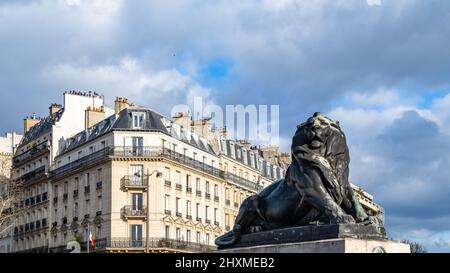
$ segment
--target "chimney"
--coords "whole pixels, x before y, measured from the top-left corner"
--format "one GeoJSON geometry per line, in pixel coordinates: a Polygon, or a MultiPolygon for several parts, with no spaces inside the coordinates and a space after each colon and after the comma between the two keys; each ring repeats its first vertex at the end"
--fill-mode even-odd
{"type": "Polygon", "coordinates": [[[49,108],[49,114],[50,116],[54,115],[54,114],[62,109],[62,105],[54,103],[52,103],[49,108]]]}
{"type": "Polygon", "coordinates": [[[24,134],[25,134],[34,126],[40,122],[40,119],[35,116],[37,115],[34,114],[30,117],[28,117],[24,119],[24,134]]]}
{"type": "Polygon", "coordinates": [[[95,125],[105,119],[105,111],[103,106],[98,108],[94,108],[89,106],[85,111],[85,129],[89,128],[95,125]]]}
{"type": "Polygon", "coordinates": [[[192,121],[191,116],[189,112],[177,112],[172,118],[175,123],[180,125],[187,129],[190,129],[191,123],[192,121]]]}
{"type": "Polygon", "coordinates": [[[133,106],[133,104],[130,104],[127,98],[117,97],[116,96],[115,103],[115,114],[117,114],[121,112],[122,110],[127,108],[131,106],[133,106]]]}

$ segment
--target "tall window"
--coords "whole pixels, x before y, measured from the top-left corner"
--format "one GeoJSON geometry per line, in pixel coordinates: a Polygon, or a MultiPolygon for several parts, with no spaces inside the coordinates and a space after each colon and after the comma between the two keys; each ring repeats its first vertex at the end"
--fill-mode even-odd
{"type": "Polygon", "coordinates": [[[132,196],[132,210],[135,211],[142,210],[143,208],[143,194],[141,193],[133,193],[132,196]]]}
{"type": "Polygon", "coordinates": [[[186,188],[189,189],[191,188],[191,176],[190,175],[186,175],[186,188]]]}
{"type": "Polygon", "coordinates": [[[197,243],[201,243],[201,233],[199,232],[197,232],[196,237],[196,241],[197,243]]]}
{"type": "Polygon", "coordinates": [[[219,188],[217,184],[215,184],[214,187],[214,195],[215,197],[219,197],[219,188]]]}
{"type": "Polygon", "coordinates": [[[218,209],[216,208],[214,208],[214,222],[217,223],[218,221],[218,209]]]}
{"type": "Polygon", "coordinates": [[[210,243],[210,234],[208,233],[207,232],[205,238],[205,242],[208,246],[210,243]]]}
{"type": "Polygon", "coordinates": [[[188,216],[192,216],[191,211],[191,201],[187,201],[186,204],[186,213],[188,216]]]}
{"type": "Polygon", "coordinates": [[[225,215],[225,224],[228,228],[230,226],[229,215],[227,212],[225,215]]]}
{"type": "Polygon", "coordinates": [[[164,171],[163,175],[165,180],[167,181],[171,181],[170,170],[170,168],[169,167],[165,167],[164,170],[164,171]]]}
{"type": "Polygon", "coordinates": [[[200,215],[200,204],[198,203],[196,203],[196,216],[197,218],[201,218],[200,215]]]}
{"type": "Polygon", "coordinates": [[[209,219],[209,206],[206,206],[205,209],[205,220],[208,221],[209,219]]]}
{"type": "Polygon", "coordinates": [[[68,183],[67,180],[64,184],[64,188],[63,191],[64,189],[64,194],[67,194],[68,192],[68,183]]]}
{"type": "Polygon", "coordinates": [[[176,228],[176,239],[179,243],[182,239],[181,232],[181,228],[176,228]]]}
{"type": "Polygon", "coordinates": [[[132,246],[135,247],[141,247],[142,245],[142,237],[143,239],[142,232],[142,225],[131,225],[131,229],[130,236],[132,242],[132,246]]]}
{"type": "Polygon", "coordinates": [[[210,185],[209,181],[206,181],[205,188],[206,194],[209,194],[210,192],[210,185]]]}
{"type": "Polygon", "coordinates": [[[165,228],[165,238],[168,239],[170,238],[170,226],[166,225],[165,228]]]}
{"type": "Polygon", "coordinates": [[[175,182],[177,185],[181,185],[181,173],[180,171],[176,171],[175,176],[175,182]]]}
{"type": "Polygon", "coordinates": [[[200,184],[200,178],[196,178],[196,191],[201,191],[200,184]]]}
{"type": "Polygon", "coordinates": [[[132,155],[135,156],[139,156],[143,155],[143,137],[132,137],[132,155]]]}
{"type": "Polygon", "coordinates": [[[165,209],[166,211],[170,211],[170,197],[169,195],[165,195],[165,209]]]}
{"type": "Polygon", "coordinates": [[[89,187],[90,185],[90,173],[86,173],[85,176],[85,187],[89,187]]]}
{"type": "Polygon", "coordinates": [[[78,218],[79,216],[79,212],[78,203],[76,203],[78,202],[74,203],[74,215],[73,216],[78,218]]]}
{"type": "Polygon", "coordinates": [[[177,214],[180,213],[180,198],[176,198],[176,212],[177,214]]]}
{"type": "Polygon", "coordinates": [[[191,230],[188,229],[186,232],[186,240],[189,244],[191,241],[191,230]]]}
{"type": "Polygon", "coordinates": [[[144,128],[145,114],[144,112],[134,112],[133,115],[133,129],[142,129],[144,128]]]}

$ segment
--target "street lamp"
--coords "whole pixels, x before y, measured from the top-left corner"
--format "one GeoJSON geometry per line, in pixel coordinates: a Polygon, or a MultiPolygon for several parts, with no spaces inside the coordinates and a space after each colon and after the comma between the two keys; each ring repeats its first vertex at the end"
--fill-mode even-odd
{"type": "Polygon", "coordinates": [[[150,202],[149,204],[150,198],[150,177],[154,174],[156,173],[156,178],[158,178],[162,176],[163,174],[157,170],[156,170],[151,173],[150,174],[148,168],[147,170],[147,174],[145,174],[145,176],[147,179],[147,213],[146,232],[146,252],[149,253],[149,232],[150,206],[150,202]]]}

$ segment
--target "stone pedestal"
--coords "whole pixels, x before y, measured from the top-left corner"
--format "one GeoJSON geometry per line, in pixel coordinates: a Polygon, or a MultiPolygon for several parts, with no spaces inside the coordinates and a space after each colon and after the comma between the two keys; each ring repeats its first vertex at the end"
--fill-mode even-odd
{"type": "Polygon", "coordinates": [[[226,249],[218,251],[218,253],[244,253],[255,254],[259,253],[263,254],[272,253],[410,253],[410,245],[392,241],[374,240],[343,238],[341,239],[333,239],[314,241],[295,243],[276,244],[226,249]]]}
{"type": "Polygon", "coordinates": [[[336,224],[334,225],[316,225],[291,227],[247,234],[242,235],[237,243],[229,247],[220,247],[218,252],[221,253],[410,253],[410,245],[392,241],[388,241],[384,228],[372,225],[350,224],[336,224]]]}

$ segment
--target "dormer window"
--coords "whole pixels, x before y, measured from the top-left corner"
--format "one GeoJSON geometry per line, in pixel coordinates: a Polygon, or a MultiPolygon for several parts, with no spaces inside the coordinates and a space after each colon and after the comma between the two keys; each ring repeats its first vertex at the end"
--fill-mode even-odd
{"type": "Polygon", "coordinates": [[[143,112],[133,112],[132,116],[133,120],[133,129],[143,129],[144,127],[145,117],[145,113],[143,112]]]}

